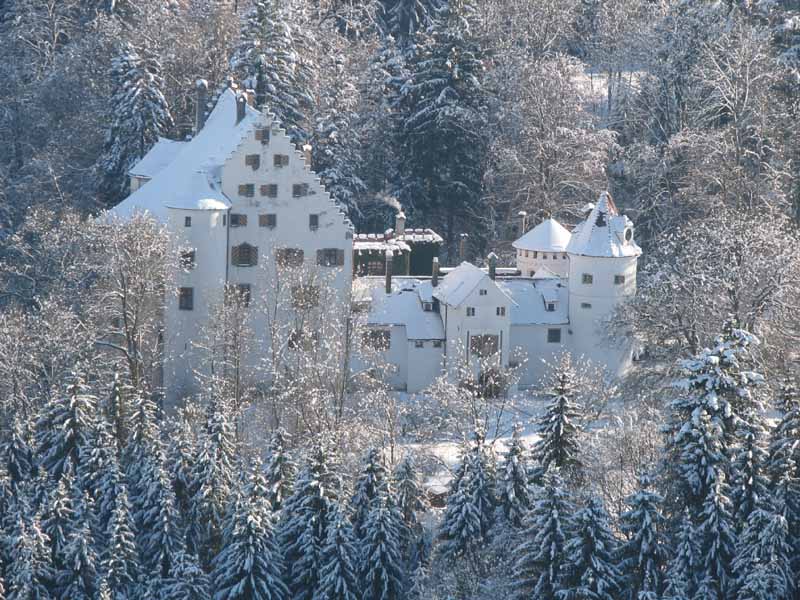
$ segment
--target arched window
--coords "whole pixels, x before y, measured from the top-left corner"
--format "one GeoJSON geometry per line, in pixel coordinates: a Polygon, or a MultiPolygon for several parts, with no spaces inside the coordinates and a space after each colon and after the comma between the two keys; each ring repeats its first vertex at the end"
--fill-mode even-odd
{"type": "Polygon", "coordinates": [[[231,254],[231,261],[234,266],[243,267],[256,266],[258,261],[258,248],[245,242],[237,246],[232,247],[231,254]]]}

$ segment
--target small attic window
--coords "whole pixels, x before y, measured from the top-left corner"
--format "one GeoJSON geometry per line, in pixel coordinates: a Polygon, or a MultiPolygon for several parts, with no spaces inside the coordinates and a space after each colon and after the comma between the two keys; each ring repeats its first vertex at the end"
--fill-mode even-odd
{"type": "Polygon", "coordinates": [[[273,162],[274,166],[278,168],[285,167],[289,165],[289,155],[275,154],[273,158],[273,162]]]}
{"type": "Polygon", "coordinates": [[[546,311],[549,312],[555,312],[555,303],[551,302],[548,302],[546,305],[546,311]]]}
{"type": "Polygon", "coordinates": [[[632,240],[633,236],[633,229],[629,227],[627,229],[626,227],[624,234],[624,238],[626,242],[630,242],[632,240]]]}
{"type": "Polygon", "coordinates": [[[431,302],[424,302],[422,303],[423,309],[423,311],[428,312],[432,312],[433,310],[433,303],[431,302]]]}
{"type": "Polygon", "coordinates": [[[479,295],[482,296],[486,296],[488,292],[487,289],[480,289],[479,291],[479,295]]]}
{"type": "Polygon", "coordinates": [[[301,197],[309,195],[309,183],[301,183],[299,184],[293,184],[293,197],[301,197]]]}
{"type": "Polygon", "coordinates": [[[466,307],[466,316],[469,317],[474,317],[475,315],[475,307],[466,307]]]}
{"type": "Polygon", "coordinates": [[[496,308],[496,315],[502,317],[506,316],[506,308],[505,306],[501,306],[496,308]]]}
{"type": "Polygon", "coordinates": [[[625,282],[625,276],[623,275],[615,275],[614,278],[614,284],[617,285],[623,285],[625,282]]]}
{"type": "Polygon", "coordinates": [[[258,170],[260,166],[260,154],[250,154],[245,156],[245,165],[250,167],[254,170],[258,170]]]}
{"type": "Polygon", "coordinates": [[[192,225],[192,220],[191,216],[186,216],[184,220],[184,226],[187,227],[191,227],[192,225]]]}
{"type": "Polygon", "coordinates": [[[606,226],[606,222],[605,213],[601,212],[599,212],[596,221],[596,226],[599,227],[604,227],[606,226]]]}
{"type": "Polygon", "coordinates": [[[593,283],[593,275],[591,274],[583,273],[582,276],[582,283],[588,285],[594,284],[593,283]]]}
{"type": "Polygon", "coordinates": [[[270,132],[269,128],[257,128],[255,131],[255,139],[260,142],[264,145],[268,144],[270,139],[270,132]]]}

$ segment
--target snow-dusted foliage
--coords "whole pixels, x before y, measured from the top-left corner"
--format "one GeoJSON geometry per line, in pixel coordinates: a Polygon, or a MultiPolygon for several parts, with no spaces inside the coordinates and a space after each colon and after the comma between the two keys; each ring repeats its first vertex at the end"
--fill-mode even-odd
{"type": "Polygon", "coordinates": [[[529,466],[527,460],[527,451],[520,437],[520,428],[515,425],[510,445],[497,470],[498,479],[497,486],[497,501],[505,519],[514,527],[519,527],[531,505],[531,497],[529,477],[529,466]]]}
{"type": "Polygon", "coordinates": [[[402,596],[405,578],[402,554],[402,531],[404,526],[400,512],[393,503],[384,497],[379,499],[371,508],[364,526],[364,535],[360,544],[360,570],[364,600],[391,600],[402,596]]]}
{"type": "Polygon", "coordinates": [[[313,600],[356,600],[361,597],[359,584],[358,571],[361,557],[357,550],[353,533],[352,526],[343,510],[337,509],[330,523],[326,540],[321,553],[321,568],[319,584],[313,596],[313,600]]]}

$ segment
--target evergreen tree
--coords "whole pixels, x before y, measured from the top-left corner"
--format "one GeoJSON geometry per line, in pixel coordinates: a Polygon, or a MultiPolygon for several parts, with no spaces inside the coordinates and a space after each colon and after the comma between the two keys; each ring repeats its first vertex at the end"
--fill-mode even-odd
{"type": "Polygon", "coordinates": [[[96,495],[94,505],[98,530],[98,537],[105,537],[116,506],[117,497],[121,490],[126,489],[123,475],[120,471],[119,464],[115,456],[110,456],[108,461],[99,473],[97,487],[94,491],[96,495]]]}
{"type": "Polygon", "coordinates": [[[288,434],[280,428],[273,433],[269,444],[265,469],[270,494],[269,499],[272,510],[276,512],[280,511],[286,499],[291,494],[296,471],[296,466],[292,460],[287,447],[287,440],[288,434]]]}
{"type": "Polygon", "coordinates": [[[99,190],[108,205],[112,205],[127,193],[127,172],[174,123],[162,91],[161,66],[155,58],[142,55],[131,44],[124,44],[119,55],[112,59],[110,75],[113,92],[110,100],[109,111],[110,126],[107,132],[103,153],[98,162],[99,174],[99,190]]]}
{"type": "Polygon", "coordinates": [[[759,505],[751,511],[742,533],[738,540],[733,567],[736,579],[734,586],[737,600],[787,600],[792,598],[795,586],[791,568],[792,549],[788,542],[788,528],[785,518],[774,511],[767,501],[762,500],[759,505]]]}
{"type": "Polygon", "coordinates": [[[412,454],[407,454],[397,465],[392,474],[392,490],[393,500],[396,504],[402,516],[404,524],[404,555],[408,556],[413,550],[414,537],[418,540],[422,534],[422,527],[418,519],[417,513],[425,511],[427,505],[424,491],[419,481],[417,470],[412,454]]]}
{"type": "Polygon", "coordinates": [[[56,581],[61,600],[94,600],[96,591],[97,567],[97,556],[93,547],[92,533],[88,523],[84,522],[82,526],[74,529],[70,535],[60,557],[61,568],[56,574],[56,581]]]}
{"type": "Polygon", "coordinates": [[[7,568],[8,586],[8,592],[7,596],[9,600],[51,600],[52,596],[50,592],[54,583],[54,577],[49,548],[49,540],[41,528],[38,517],[34,517],[29,524],[20,519],[17,526],[11,542],[10,563],[7,568]]]}
{"type": "Polygon", "coordinates": [[[569,564],[565,553],[567,540],[575,529],[574,516],[574,507],[569,500],[557,469],[553,469],[543,476],[543,485],[535,492],[532,508],[523,522],[522,541],[518,549],[518,556],[514,569],[517,577],[514,583],[515,597],[521,600],[529,598],[554,599],[569,564]]]}
{"type": "Polygon", "coordinates": [[[648,477],[642,475],[638,490],[626,501],[630,509],[620,516],[620,529],[627,539],[620,549],[620,561],[619,570],[627,579],[626,588],[629,600],[657,600],[662,589],[663,571],[667,558],[667,548],[664,536],[665,520],[660,511],[660,507],[663,500],[660,495],[648,489],[650,482],[648,477]]]}
{"type": "Polygon", "coordinates": [[[79,465],[82,452],[88,445],[96,414],[96,398],[89,393],[89,389],[79,377],[68,386],[64,397],[56,397],[46,407],[42,416],[37,423],[37,454],[40,464],[54,480],[58,480],[67,468],[71,468],[75,472],[79,465]]]}
{"type": "Polygon", "coordinates": [[[204,573],[195,557],[184,552],[179,552],[172,563],[170,576],[165,580],[162,595],[162,600],[211,600],[211,588],[208,576],[204,573]]]}
{"type": "Polygon", "coordinates": [[[358,574],[356,570],[359,562],[355,547],[352,526],[342,508],[337,508],[331,520],[325,544],[322,549],[320,560],[321,567],[319,584],[314,593],[313,600],[357,600],[361,597],[358,582],[358,574]]]}
{"type": "Polygon", "coordinates": [[[532,447],[532,458],[544,473],[553,468],[558,468],[564,477],[577,483],[580,481],[582,468],[580,457],[579,438],[581,431],[579,423],[581,415],[579,408],[573,401],[574,391],[573,379],[575,375],[570,356],[564,355],[553,374],[553,384],[550,401],[544,414],[537,420],[537,427],[540,439],[532,447]]]}
{"type": "Polygon", "coordinates": [[[222,551],[214,558],[212,578],[214,582],[215,600],[282,600],[288,597],[288,591],[281,578],[283,567],[278,546],[272,528],[272,519],[267,502],[244,497],[236,502],[229,522],[223,535],[222,551]]]}
{"type": "Polygon", "coordinates": [[[353,529],[357,540],[361,540],[364,535],[364,526],[372,507],[387,491],[388,476],[381,452],[377,448],[372,448],[367,451],[363,461],[362,471],[356,479],[353,496],[350,502],[350,509],[352,516],[353,529]]]}
{"type": "Polygon", "coordinates": [[[5,465],[6,471],[14,488],[21,482],[31,476],[33,461],[32,451],[25,432],[22,421],[19,416],[15,416],[7,433],[0,442],[0,459],[5,465]]]}
{"type": "Polygon", "coordinates": [[[528,473],[529,468],[526,460],[525,449],[520,437],[520,426],[514,426],[511,442],[498,471],[499,477],[497,486],[498,490],[498,503],[507,522],[516,528],[520,527],[525,516],[530,508],[528,473]]]}
{"type": "Polygon", "coordinates": [[[402,518],[396,507],[386,498],[381,498],[371,509],[364,527],[365,531],[361,551],[361,579],[363,587],[362,600],[394,600],[403,597],[403,584],[405,577],[401,552],[402,518]]]}
{"type": "Polygon", "coordinates": [[[117,454],[117,447],[107,422],[101,418],[96,421],[95,425],[88,438],[87,445],[82,451],[80,463],[77,474],[81,487],[89,491],[93,501],[99,502],[110,470],[118,469],[117,454]]]}
{"type": "Polygon", "coordinates": [[[620,597],[624,589],[623,576],[615,564],[618,550],[618,543],[610,528],[609,519],[601,500],[593,496],[584,508],[575,515],[575,528],[571,536],[567,539],[564,550],[567,567],[564,571],[558,596],[570,598],[583,598],[597,600],[613,600],[620,597]]]}
{"type": "Polygon", "coordinates": [[[747,422],[742,423],[737,434],[738,444],[734,451],[734,461],[732,465],[732,498],[735,522],[739,531],[744,528],[751,514],[761,502],[769,497],[769,480],[766,472],[768,467],[768,455],[765,446],[765,439],[766,435],[761,417],[756,415],[747,422]]]}
{"type": "Polygon", "coordinates": [[[168,450],[168,469],[175,493],[177,505],[181,514],[186,521],[190,513],[192,492],[195,488],[193,469],[197,452],[189,424],[184,421],[171,432],[168,450]]]}
{"type": "Polygon", "coordinates": [[[116,599],[126,599],[132,597],[135,591],[139,573],[139,566],[137,549],[135,545],[135,535],[133,521],[126,488],[123,484],[115,497],[115,506],[109,524],[107,534],[108,543],[102,562],[105,579],[112,596],[116,599]]]}
{"type": "Polygon", "coordinates": [[[71,472],[67,471],[61,479],[51,495],[42,520],[42,530],[47,535],[51,555],[50,559],[55,568],[61,568],[60,557],[64,555],[64,551],[73,521],[73,510],[71,496],[72,487],[74,483],[71,472]]]}
{"type": "Polygon", "coordinates": [[[662,600],[686,600],[693,597],[693,591],[696,587],[696,569],[701,560],[699,548],[695,540],[693,527],[687,509],[680,522],[680,526],[674,545],[674,550],[665,573],[665,587],[662,600]]]}
{"type": "Polygon", "coordinates": [[[414,41],[416,32],[424,31],[433,25],[434,21],[442,9],[441,3],[434,0],[395,0],[389,5],[387,19],[388,31],[398,42],[402,47],[414,41]]]}

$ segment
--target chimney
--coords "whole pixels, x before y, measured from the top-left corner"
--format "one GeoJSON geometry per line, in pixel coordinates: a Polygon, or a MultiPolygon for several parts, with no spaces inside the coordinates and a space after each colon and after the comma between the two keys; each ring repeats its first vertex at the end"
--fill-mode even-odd
{"type": "Polygon", "coordinates": [[[493,252],[488,255],[488,264],[489,266],[488,273],[491,280],[496,280],[497,255],[493,252]]]}
{"type": "Polygon", "coordinates": [[[385,256],[385,288],[386,294],[391,294],[392,290],[392,282],[393,260],[393,253],[391,249],[387,249],[385,256]]]}
{"type": "Polygon", "coordinates": [[[255,107],[255,103],[256,95],[255,91],[252,89],[245,89],[245,93],[247,100],[248,105],[252,107],[255,107]]]}
{"type": "Polygon", "coordinates": [[[204,125],[206,116],[206,109],[208,85],[207,81],[203,79],[198,79],[196,82],[195,93],[196,91],[195,106],[195,128],[194,135],[197,135],[204,125]]]}
{"type": "Polygon", "coordinates": [[[438,257],[433,257],[432,271],[431,284],[434,288],[438,286],[439,278],[439,262],[438,257]]]}
{"type": "Polygon", "coordinates": [[[236,124],[238,125],[244,118],[246,114],[247,100],[246,96],[243,94],[238,94],[236,98],[236,124]]]}
{"type": "Polygon", "coordinates": [[[526,232],[527,226],[527,217],[528,215],[526,211],[521,210],[517,213],[521,220],[521,226],[519,234],[523,236],[526,232]]]}
{"type": "Polygon", "coordinates": [[[309,144],[305,144],[302,148],[304,155],[306,164],[311,168],[312,152],[312,146],[309,144]]]}
{"type": "Polygon", "coordinates": [[[395,225],[395,237],[405,235],[405,227],[406,217],[401,208],[396,214],[395,225]]]}
{"type": "Polygon", "coordinates": [[[469,235],[465,233],[461,233],[459,237],[460,238],[459,243],[459,257],[462,262],[466,260],[466,241],[469,235]]]}

